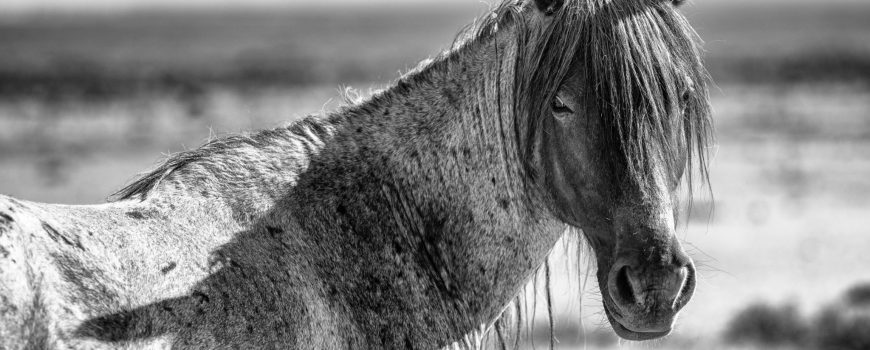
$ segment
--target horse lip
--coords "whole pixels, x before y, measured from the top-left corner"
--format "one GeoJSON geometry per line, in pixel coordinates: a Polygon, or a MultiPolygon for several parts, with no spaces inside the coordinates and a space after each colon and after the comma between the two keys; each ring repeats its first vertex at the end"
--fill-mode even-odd
{"type": "Polygon", "coordinates": [[[616,334],[623,339],[631,341],[646,341],[661,338],[671,333],[672,329],[658,332],[643,332],[631,330],[620,322],[613,316],[609,307],[605,304],[604,310],[616,334]]]}
{"type": "Polygon", "coordinates": [[[671,328],[665,331],[659,332],[639,332],[633,331],[624,326],[618,322],[612,322],[613,327],[617,335],[624,339],[632,341],[644,341],[656,339],[661,338],[671,333],[671,328]]]}

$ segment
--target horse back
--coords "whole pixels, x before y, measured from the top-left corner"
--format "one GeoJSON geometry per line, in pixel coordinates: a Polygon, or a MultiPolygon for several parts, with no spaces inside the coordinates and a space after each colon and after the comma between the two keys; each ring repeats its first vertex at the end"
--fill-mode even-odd
{"type": "Polygon", "coordinates": [[[40,265],[38,261],[45,257],[33,234],[27,234],[28,228],[32,227],[37,220],[29,211],[23,203],[8,197],[0,196],[0,349],[41,349],[54,347],[50,329],[52,327],[46,303],[46,296],[40,287],[45,281],[40,279],[40,265]]]}
{"type": "MultiPolygon", "coordinates": [[[[108,232],[106,228],[118,222],[109,218],[109,212],[92,207],[88,209],[84,207],[53,205],[23,201],[0,195],[0,349],[40,349],[82,347],[82,342],[74,340],[76,326],[83,320],[96,314],[114,310],[128,302],[123,277],[106,264],[107,247],[93,237],[108,232]],[[100,221],[87,217],[89,212],[107,216],[100,221]]],[[[100,348],[97,346],[87,346],[83,348],[100,348]]]]}
{"type": "Polygon", "coordinates": [[[337,346],[348,327],[311,286],[313,282],[292,266],[276,266],[268,254],[251,254],[266,251],[278,242],[253,236],[272,237],[268,230],[245,233],[218,218],[232,215],[204,204],[174,200],[166,208],[154,203],[117,203],[101,206],[70,206],[35,203],[0,196],[0,350],[70,348],[92,349],[145,348],[212,348],[230,344],[245,348],[265,347],[269,344],[284,344],[290,348],[329,348],[337,346]],[[243,239],[233,239],[236,235],[249,236],[243,239]]]}

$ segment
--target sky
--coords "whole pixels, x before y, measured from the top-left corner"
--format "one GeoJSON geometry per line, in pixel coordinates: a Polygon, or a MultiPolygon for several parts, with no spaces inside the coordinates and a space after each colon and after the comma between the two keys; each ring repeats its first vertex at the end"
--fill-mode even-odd
{"type": "MultiPolygon", "coordinates": [[[[67,12],[101,12],[124,11],[145,8],[176,8],[183,7],[187,8],[256,7],[283,6],[282,7],[318,5],[322,6],[356,4],[374,5],[376,3],[382,4],[397,3],[408,4],[417,3],[421,4],[468,3],[492,2],[498,0],[187,0],[183,1],[175,0],[1,0],[0,5],[0,14],[11,15],[25,13],[58,11],[67,12]]],[[[821,0],[694,0],[691,2],[702,3],[731,2],[754,3],[781,3],[786,4],[800,2],[812,2],[821,0]]],[[[861,3],[869,0],[824,0],[828,3],[861,3]]]]}

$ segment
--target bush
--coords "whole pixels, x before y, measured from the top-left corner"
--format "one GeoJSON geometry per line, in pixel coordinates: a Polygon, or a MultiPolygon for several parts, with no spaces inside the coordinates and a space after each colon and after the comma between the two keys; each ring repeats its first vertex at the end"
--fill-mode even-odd
{"type": "Polygon", "coordinates": [[[848,305],[856,307],[861,307],[865,308],[870,307],[870,282],[865,284],[861,284],[854,286],[847,291],[845,297],[845,301],[848,305]]]}
{"type": "Polygon", "coordinates": [[[726,329],[725,336],[725,341],[734,344],[758,344],[767,346],[802,345],[809,337],[808,328],[806,322],[801,316],[794,305],[788,304],[781,306],[775,306],[759,303],[748,307],[740,312],[731,320],[726,329]]]}
{"type": "Polygon", "coordinates": [[[816,318],[814,326],[815,330],[815,342],[819,349],[830,350],[863,350],[870,349],[870,310],[864,309],[863,310],[850,305],[835,305],[823,309],[816,318]]]}

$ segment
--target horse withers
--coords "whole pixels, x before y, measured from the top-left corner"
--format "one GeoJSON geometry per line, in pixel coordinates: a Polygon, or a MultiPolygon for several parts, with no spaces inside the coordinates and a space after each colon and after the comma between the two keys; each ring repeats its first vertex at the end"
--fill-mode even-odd
{"type": "Polygon", "coordinates": [[[459,37],[455,47],[404,76],[383,92],[323,116],[312,116],[285,127],[213,140],[197,149],[170,156],[164,163],[119,192],[110,203],[96,206],[48,205],[0,197],[0,348],[140,349],[287,348],[299,349],[438,348],[452,345],[479,329],[489,330],[545,261],[568,227],[580,228],[596,256],[599,282],[608,319],[619,336],[636,341],[668,335],[678,313],[692,295],[696,271],[674,234],[677,187],[697,172],[706,177],[705,152],[711,125],[705,75],[696,36],[673,2],[656,0],[506,0],[459,37]]]}

